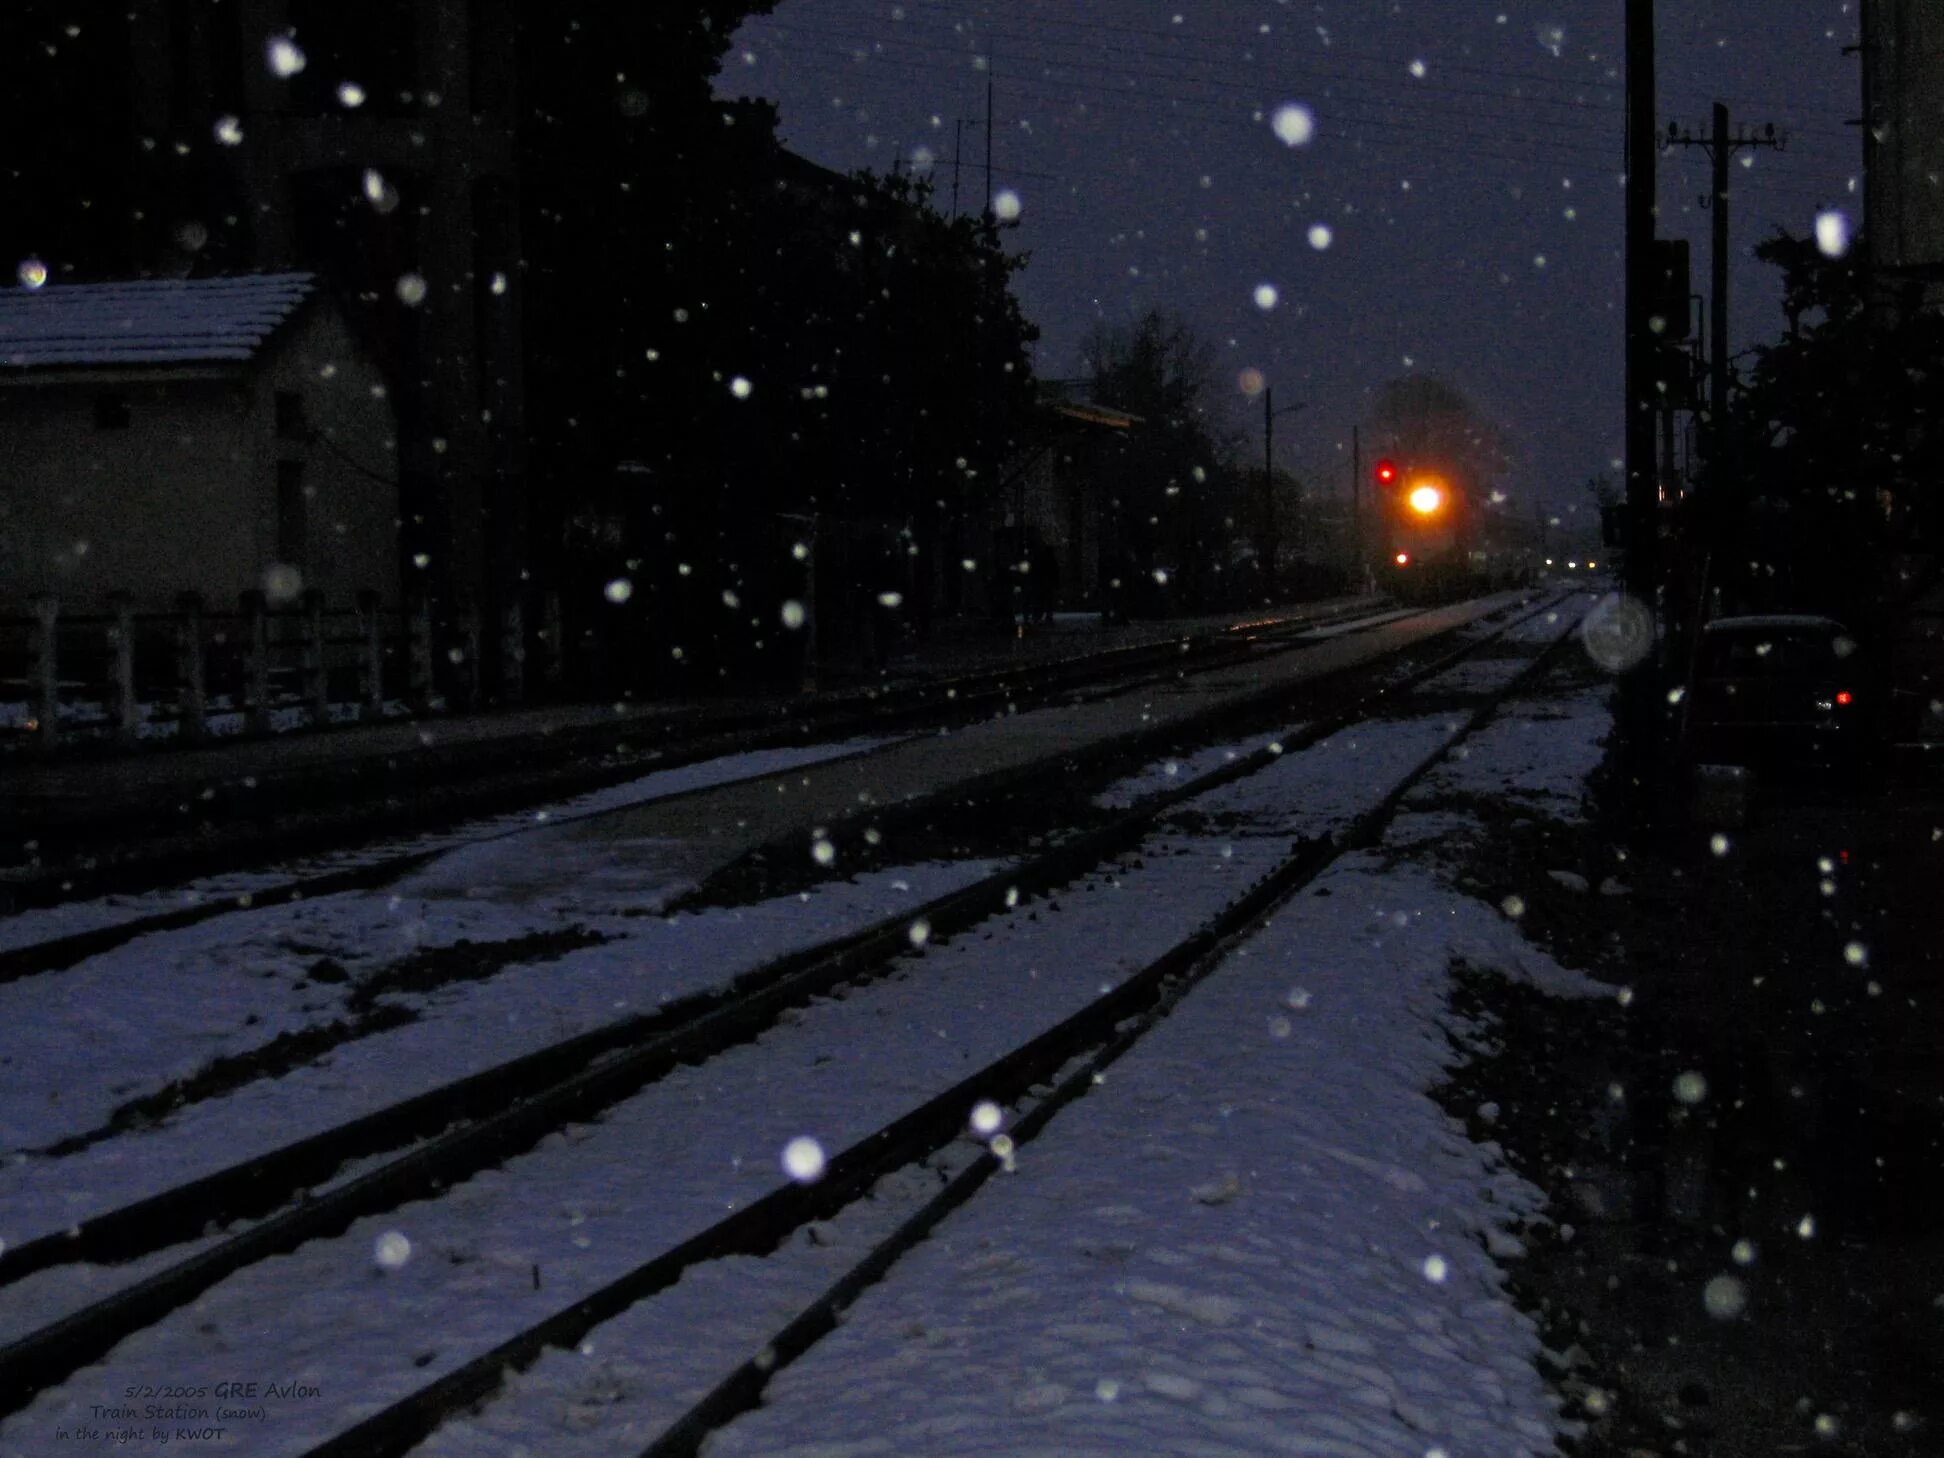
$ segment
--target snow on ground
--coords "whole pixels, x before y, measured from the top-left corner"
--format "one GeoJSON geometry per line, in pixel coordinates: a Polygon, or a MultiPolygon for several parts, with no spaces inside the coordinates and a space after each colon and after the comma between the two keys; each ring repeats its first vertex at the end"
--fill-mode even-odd
{"type": "MultiPolygon", "coordinates": [[[[1128,809],[1144,798],[1171,790],[1233,763],[1270,743],[1273,736],[1258,736],[1252,739],[1212,746],[1183,755],[1160,760],[1116,781],[1093,797],[1095,806],[1108,809],[1128,809]]],[[[1294,738],[1308,726],[1300,721],[1281,731],[1281,738],[1294,738]]]]}
{"type": "MultiPolygon", "coordinates": [[[[0,1063],[17,1094],[0,1101],[0,1158],[94,1130],[118,1106],[186,1078],[210,1062],[263,1050],[277,1038],[346,1019],[362,982],[392,961],[465,942],[487,944],[576,928],[633,941],[654,935],[642,916],[694,886],[711,867],[664,844],[639,840],[531,848],[530,841],[605,811],[859,751],[855,744],[738,756],[661,773],[577,799],[537,814],[485,822],[444,838],[455,848],[392,887],[245,910],[178,929],[142,935],[66,969],[0,985],[0,1026],[9,1030],[0,1063]],[[557,869],[566,854],[577,856],[578,893],[537,901],[476,896],[456,872],[492,861],[517,864],[536,855],[557,869]]],[[[557,961],[548,960],[550,978],[566,980],[557,961]]],[[[696,958],[714,975],[719,958],[696,958]]]]}
{"type": "MultiPolygon", "coordinates": [[[[1609,989],[1558,966],[1517,934],[1514,923],[1416,865],[1390,866],[1382,851],[1343,860],[1275,917],[1108,1074],[1103,1087],[1062,1114],[1004,1175],[868,1292],[837,1331],[772,1381],[764,1404],[711,1441],[711,1458],[889,1454],[1332,1454],[1503,1458],[1554,1453],[1559,1422],[1535,1363],[1539,1336],[1506,1296],[1501,1261],[1516,1257],[1518,1225],[1541,1215],[1541,1197],[1428,1097],[1454,1060],[1445,1008],[1454,961],[1524,979],[1561,995],[1608,995],[1609,989]]],[[[1602,695],[1577,694],[1564,718],[1545,700],[1516,706],[1437,772],[1442,792],[1557,794],[1585,778],[1588,751],[1606,731],[1602,695]],[[1538,723],[1568,726],[1519,773],[1507,769],[1538,723]]]]}
{"type": "MultiPolygon", "coordinates": [[[[626,920],[616,940],[541,962],[514,963],[487,980],[418,993],[386,994],[381,1005],[413,1009],[418,1020],[353,1039],[278,1079],[255,1080],[224,1096],[192,1104],[163,1121],[61,1157],[17,1155],[0,1173],[0,1237],[15,1245],[151,1193],[216,1170],[553,1043],[724,981],[770,959],[856,929],[991,874],[1001,862],[975,860],[889,869],[750,906],[626,920]]],[[[13,1286],[0,1317],[0,1337],[125,1281],[121,1272],[76,1266],[39,1277],[44,1295],[13,1286]]],[[[10,1126],[41,1131],[93,1128],[109,1103],[76,1080],[61,1099],[8,1099],[10,1126]]],[[[460,901],[435,912],[441,923],[473,905],[460,901]]],[[[21,1088],[60,1090],[64,1086],[23,1079],[21,1088]]],[[[345,987],[319,989],[341,997],[345,987]]],[[[221,963],[234,976],[235,959],[221,963]]]]}
{"type": "Polygon", "coordinates": [[[564,823],[803,766],[826,763],[902,742],[895,736],[753,751],[710,759],[653,773],[534,810],[473,820],[447,830],[291,861],[264,869],[212,876],[151,892],[88,899],[17,913],[0,926],[0,950],[8,950],[211,902],[234,901],[296,880],[368,865],[415,853],[429,853],[530,831],[536,823],[564,823]]]}
{"type": "Polygon", "coordinates": [[[1584,816],[1588,780],[1600,762],[1611,723],[1608,688],[1596,687],[1542,700],[1517,700],[1476,735],[1455,749],[1452,757],[1429,774],[1412,798],[1416,802],[1447,795],[1488,797],[1569,823],[1578,823],[1584,816]]]}
{"type": "Polygon", "coordinates": [[[1507,1251],[1540,1199],[1426,1096],[1453,1058],[1439,1022],[1453,956],[1578,988],[1577,981],[1524,946],[1502,917],[1411,869],[1384,873],[1369,855],[1344,861],[1283,912],[1018,1158],[1016,1164],[861,1300],[838,1331],[773,1381],[765,1404],[712,1442],[711,1458],[825,1454],[1189,1454],[1550,1455],[1556,1424],[1534,1361],[1538,1336],[1507,1299],[1492,1249],[1507,1251]]]}
{"type": "MultiPolygon", "coordinates": [[[[1440,716],[1348,735],[1276,765],[1253,796],[1237,786],[1218,792],[1223,823],[1217,833],[1159,832],[1126,869],[1016,909],[1002,939],[972,934],[929,949],[908,973],[815,1005],[759,1041],[696,1068],[679,1070],[585,1128],[551,1137],[530,1155],[468,1181],[438,1200],[418,1202],[230,1278],[187,1309],[137,1337],[0,1427],[0,1452],[20,1452],[146,1372],[213,1370],[238,1343],[248,1342],[254,1363],[374,1404],[407,1391],[717,1218],[725,1206],[754,1198],[778,1183],[777,1153],[791,1137],[811,1133],[833,1152],[1080,1006],[1159,952],[1251,883],[1284,852],[1291,834],[1317,833],[1377,801],[1392,770],[1444,741],[1449,721],[1440,716]],[[396,1230],[421,1254],[399,1270],[374,1271],[375,1243],[396,1230]],[[705,1109],[708,1137],[697,1138],[697,1114],[705,1109]]],[[[273,1427],[248,1435],[252,1455],[297,1451],[341,1420],[344,1408],[329,1403],[285,1411],[273,1427]]]]}

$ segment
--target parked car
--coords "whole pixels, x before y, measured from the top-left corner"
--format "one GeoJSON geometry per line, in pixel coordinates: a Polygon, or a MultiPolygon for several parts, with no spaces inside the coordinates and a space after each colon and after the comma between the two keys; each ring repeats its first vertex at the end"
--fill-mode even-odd
{"type": "Polygon", "coordinates": [[[1683,721],[1683,756],[1690,765],[1739,765],[1762,771],[1807,769],[1860,774],[1868,758],[1870,716],[1861,651],[1841,622],[1803,613],[1718,618],[1704,625],[1697,644],[1683,721]]]}

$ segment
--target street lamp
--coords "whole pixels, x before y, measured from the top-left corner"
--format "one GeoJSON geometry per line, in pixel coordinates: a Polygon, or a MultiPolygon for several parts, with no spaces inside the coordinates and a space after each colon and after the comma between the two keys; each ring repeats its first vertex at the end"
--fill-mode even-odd
{"type": "Polygon", "coordinates": [[[1274,420],[1280,416],[1294,415],[1307,407],[1303,401],[1277,410],[1273,407],[1273,388],[1264,388],[1265,449],[1262,500],[1263,535],[1258,544],[1265,584],[1270,591],[1274,591],[1279,543],[1276,527],[1273,488],[1273,448],[1274,420]]]}

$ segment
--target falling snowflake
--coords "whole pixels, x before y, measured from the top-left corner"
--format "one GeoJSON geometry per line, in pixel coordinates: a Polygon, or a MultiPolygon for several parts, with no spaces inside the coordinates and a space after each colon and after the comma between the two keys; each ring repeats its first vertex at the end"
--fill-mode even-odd
{"type": "Polygon", "coordinates": [[[1820,213],[1815,220],[1815,235],[1818,248],[1826,257],[1841,258],[1848,252],[1851,239],[1851,224],[1847,215],[1839,210],[1830,209],[1820,213]]]}
{"type": "Polygon", "coordinates": [[[1274,133],[1285,145],[1293,148],[1307,145],[1313,140],[1315,132],[1314,115],[1307,106],[1291,102],[1278,107],[1273,114],[1271,123],[1274,133]]]}
{"type": "Polygon", "coordinates": [[[787,1143],[781,1155],[782,1166],[791,1179],[804,1184],[814,1183],[823,1175],[826,1165],[825,1152],[817,1140],[808,1136],[798,1136],[787,1143]]]}
{"type": "Polygon", "coordinates": [[[290,36],[274,36],[266,44],[266,61],[271,72],[279,78],[287,79],[302,72],[307,64],[305,54],[290,36]]]}

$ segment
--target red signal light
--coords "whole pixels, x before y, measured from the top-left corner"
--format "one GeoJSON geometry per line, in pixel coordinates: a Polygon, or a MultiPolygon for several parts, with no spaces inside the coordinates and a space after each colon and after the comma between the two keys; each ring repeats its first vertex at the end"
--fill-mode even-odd
{"type": "Polygon", "coordinates": [[[1382,459],[1377,462],[1375,469],[1375,478],[1378,485],[1387,487],[1395,484],[1398,478],[1398,470],[1394,462],[1388,459],[1382,459]]]}
{"type": "Polygon", "coordinates": [[[1835,697],[1835,702],[1839,705],[1846,706],[1852,703],[1853,697],[1850,691],[1845,690],[1837,693],[1835,697]]]}

